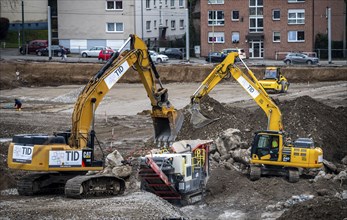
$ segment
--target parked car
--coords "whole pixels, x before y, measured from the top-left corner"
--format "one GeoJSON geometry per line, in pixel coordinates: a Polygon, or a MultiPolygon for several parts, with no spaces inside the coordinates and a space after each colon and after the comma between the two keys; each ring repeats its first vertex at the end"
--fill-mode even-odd
{"type": "Polygon", "coordinates": [[[205,60],[209,62],[221,62],[225,59],[226,55],[224,53],[218,52],[210,52],[206,58],[205,60]]]}
{"type": "Polygon", "coordinates": [[[156,52],[152,50],[150,50],[148,51],[151,58],[153,62],[157,63],[168,62],[169,59],[167,55],[159,54],[156,52]]]}
{"type": "Polygon", "coordinates": [[[223,49],[222,52],[226,57],[230,52],[237,52],[239,53],[239,57],[242,59],[246,59],[247,58],[246,55],[245,50],[241,48],[225,48],[227,49],[223,49]]]}
{"type": "Polygon", "coordinates": [[[95,46],[91,48],[88,50],[84,50],[80,52],[82,53],[80,53],[82,57],[98,57],[101,50],[113,50],[109,47],[101,46],[95,46]]]}
{"type": "Polygon", "coordinates": [[[183,57],[183,52],[178,48],[168,48],[164,51],[160,53],[163,54],[169,57],[170,58],[182,59],[183,57]]]}
{"type": "Polygon", "coordinates": [[[21,54],[26,55],[24,54],[35,53],[37,49],[45,48],[48,47],[48,40],[34,40],[30,41],[26,44],[22,45],[19,50],[21,54]]]}
{"type": "Polygon", "coordinates": [[[306,64],[310,64],[308,65],[314,64],[318,64],[319,62],[319,58],[315,57],[309,57],[308,55],[301,53],[288,53],[284,59],[283,61],[288,65],[294,63],[292,64],[296,63],[301,64],[299,63],[306,64]]]}
{"type": "MultiPolygon", "coordinates": [[[[70,54],[70,49],[59,45],[51,45],[51,50],[52,56],[56,56],[60,57],[61,55],[61,48],[63,47],[65,50],[65,54],[70,54]]],[[[36,51],[36,55],[41,56],[48,56],[49,52],[48,47],[44,48],[38,49],[36,51]]]]}
{"type": "Polygon", "coordinates": [[[114,52],[114,50],[110,49],[103,49],[105,50],[101,50],[98,56],[98,60],[106,61],[110,59],[114,52]]]}

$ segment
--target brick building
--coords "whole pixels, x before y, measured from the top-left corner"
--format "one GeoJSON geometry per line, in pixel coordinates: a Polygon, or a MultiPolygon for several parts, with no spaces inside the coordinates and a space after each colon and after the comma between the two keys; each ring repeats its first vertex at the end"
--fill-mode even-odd
{"type": "Polygon", "coordinates": [[[248,58],[273,59],[280,58],[281,54],[292,51],[311,52],[315,51],[315,38],[318,33],[327,34],[327,24],[326,11],[327,7],[331,7],[332,41],[343,41],[346,50],[346,4],[344,0],[201,0],[200,6],[201,34],[201,56],[206,56],[211,51],[220,51],[225,48],[241,48],[245,49],[248,58]]]}

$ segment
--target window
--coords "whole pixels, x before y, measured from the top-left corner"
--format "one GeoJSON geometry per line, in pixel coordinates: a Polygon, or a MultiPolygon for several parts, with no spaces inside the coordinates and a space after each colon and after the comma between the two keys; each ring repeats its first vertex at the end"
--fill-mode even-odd
{"type": "Polygon", "coordinates": [[[171,8],[173,8],[175,5],[175,0],[171,0],[170,3],[171,8]]]}
{"type": "Polygon", "coordinates": [[[167,8],[168,5],[168,0],[165,0],[165,4],[167,8]]]}
{"type": "Polygon", "coordinates": [[[184,1],[183,0],[179,0],[179,7],[184,7],[184,1]]]}
{"type": "Polygon", "coordinates": [[[168,27],[168,19],[166,19],[165,22],[165,26],[168,27]]]}
{"type": "Polygon", "coordinates": [[[288,10],[288,24],[305,24],[305,10],[303,9],[300,9],[296,10],[288,10]]]}
{"type": "Polygon", "coordinates": [[[250,24],[249,28],[250,32],[262,32],[263,30],[263,18],[250,18],[250,24]]]}
{"type": "Polygon", "coordinates": [[[208,0],[208,4],[224,4],[224,0],[208,0]]]}
{"type": "Polygon", "coordinates": [[[289,3],[298,3],[305,2],[305,0],[288,0],[289,3]]]}
{"type": "Polygon", "coordinates": [[[289,31],[288,34],[288,42],[304,42],[305,40],[305,38],[304,31],[289,31]]]}
{"type": "Polygon", "coordinates": [[[146,9],[149,9],[150,7],[150,0],[146,0],[146,9]]]}
{"type": "Polygon", "coordinates": [[[184,20],[182,18],[180,21],[180,29],[184,29],[184,20]]]}
{"type": "Polygon", "coordinates": [[[117,0],[115,1],[106,1],[106,10],[119,10],[123,9],[122,1],[121,0],[117,0]]]}
{"type": "Polygon", "coordinates": [[[232,32],[232,43],[239,43],[240,36],[239,32],[232,32]]]}
{"type": "Polygon", "coordinates": [[[279,9],[275,9],[273,10],[272,11],[272,19],[275,20],[280,20],[280,10],[279,9]]]}
{"type": "Polygon", "coordinates": [[[280,42],[280,32],[273,32],[273,42],[280,42]]]}
{"type": "Polygon", "coordinates": [[[249,15],[250,13],[249,20],[249,31],[252,32],[263,32],[263,0],[249,0],[249,15]]]}
{"type": "Polygon", "coordinates": [[[209,32],[208,35],[208,43],[223,43],[225,42],[224,33],[225,32],[209,32]]]}
{"type": "Polygon", "coordinates": [[[151,21],[146,21],[146,31],[151,31],[151,21]]]}
{"type": "Polygon", "coordinates": [[[224,25],[224,11],[209,11],[208,14],[208,22],[209,26],[218,25],[224,25]]]}
{"type": "Polygon", "coordinates": [[[156,0],[153,0],[153,4],[156,9],[156,0]]]}
{"type": "Polygon", "coordinates": [[[175,29],[175,24],[176,26],[175,21],[175,20],[171,20],[171,29],[175,29]]]}
{"type": "Polygon", "coordinates": [[[157,30],[157,22],[158,21],[154,20],[154,26],[153,24],[155,30],[156,28],[157,30]]]}
{"type": "Polygon", "coordinates": [[[107,30],[105,31],[110,32],[123,32],[124,30],[123,23],[107,23],[107,30]]]}
{"type": "Polygon", "coordinates": [[[239,11],[232,11],[232,21],[238,21],[239,19],[239,11]]]}

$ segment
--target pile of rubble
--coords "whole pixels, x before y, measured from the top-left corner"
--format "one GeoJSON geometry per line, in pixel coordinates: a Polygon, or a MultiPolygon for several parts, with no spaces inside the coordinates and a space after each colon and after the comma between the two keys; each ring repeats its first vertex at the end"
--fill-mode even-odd
{"type": "MultiPolygon", "coordinates": [[[[267,117],[261,109],[251,112],[246,109],[229,106],[221,103],[206,95],[201,101],[201,112],[208,118],[213,119],[220,118],[201,128],[195,129],[189,122],[190,117],[189,106],[184,109],[184,114],[186,119],[179,135],[177,139],[213,139],[216,145],[211,151],[211,158],[215,164],[222,165],[228,169],[235,168],[243,173],[247,173],[250,159],[250,147],[254,132],[266,129],[267,125],[267,117]]],[[[347,158],[346,135],[341,135],[341,132],[336,132],[336,130],[347,132],[347,114],[340,114],[346,112],[346,108],[340,107],[335,109],[315,100],[308,96],[304,96],[297,99],[278,104],[283,114],[283,121],[285,129],[294,137],[311,137],[315,142],[316,146],[320,146],[323,150],[325,168],[313,170],[302,170],[303,174],[318,178],[334,179],[338,181],[345,181],[347,169],[346,164],[347,158]]]]}

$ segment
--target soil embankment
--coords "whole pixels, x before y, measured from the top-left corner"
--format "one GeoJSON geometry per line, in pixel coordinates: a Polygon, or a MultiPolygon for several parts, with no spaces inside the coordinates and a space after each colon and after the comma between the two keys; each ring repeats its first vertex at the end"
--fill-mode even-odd
{"type": "MultiPolygon", "coordinates": [[[[7,89],[25,86],[54,86],[70,84],[86,84],[90,78],[99,71],[103,64],[93,63],[68,63],[46,62],[31,62],[25,61],[21,62],[9,61],[3,62],[1,64],[0,89],[7,89]]],[[[289,67],[282,67],[282,71],[286,78],[291,82],[305,82],[332,81],[347,80],[347,67],[291,66],[289,67]]],[[[160,74],[163,83],[174,82],[202,82],[213,69],[216,65],[167,64],[157,65],[157,69],[160,74]]],[[[132,73],[124,75],[120,82],[133,83],[141,82],[136,71],[130,70],[132,73]]],[[[262,78],[262,74],[265,68],[253,66],[252,69],[258,79],[262,78]]]]}

